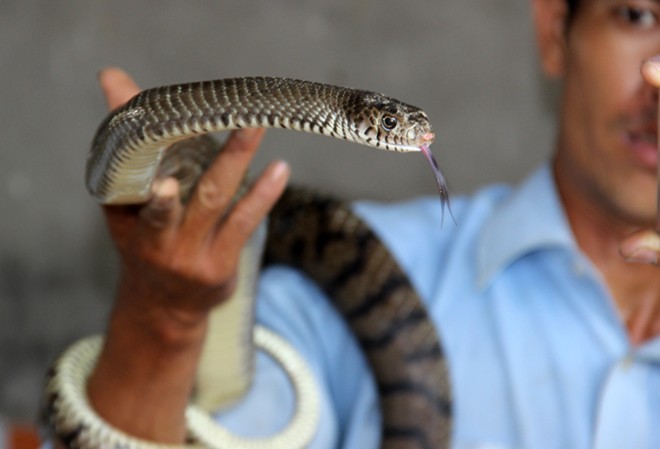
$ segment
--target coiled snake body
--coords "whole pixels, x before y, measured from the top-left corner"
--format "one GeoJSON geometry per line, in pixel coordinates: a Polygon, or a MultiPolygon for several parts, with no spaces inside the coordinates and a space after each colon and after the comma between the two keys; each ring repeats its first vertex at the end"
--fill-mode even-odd
{"type": "MultiPolygon", "coordinates": [[[[267,263],[285,263],[301,269],[328,293],[356,336],[374,373],[378,388],[383,418],[382,448],[448,448],[451,431],[451,401],[448,374],[438,335],[413,287],[393,257],[366,225],[341,202],[307,192],[288,190],[271,215],[265,255],[267,263]]],[[[149,199],[151,186],[169,146],[178,141],[208,132],[245,127],[278,127],[322,134],[391,151],[422,151],[432,160],[428,148],[434,136],[425,113],[417,108],[376,93],[290,79],[259,77],[230,79],[178,85],[146,90],[109,115],[99,128],[88,160],[87,187],[98,201],[108,204],[142,203],[149,199]]],[[[446,198],[443,178],[437,172],[436,177],[442,197],[446,198]]]]}

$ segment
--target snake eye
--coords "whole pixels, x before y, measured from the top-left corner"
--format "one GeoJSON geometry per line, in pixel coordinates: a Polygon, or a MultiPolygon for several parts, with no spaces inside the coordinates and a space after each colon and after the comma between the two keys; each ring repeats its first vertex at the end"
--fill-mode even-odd
{"type": "Polygon", "coordinates": [[[397,125],[398,121],[396,117],[389,115],[385,115],[382,119],[381,124],[384,130],[386,131],[390,131],[394,129],[397,125]]]}

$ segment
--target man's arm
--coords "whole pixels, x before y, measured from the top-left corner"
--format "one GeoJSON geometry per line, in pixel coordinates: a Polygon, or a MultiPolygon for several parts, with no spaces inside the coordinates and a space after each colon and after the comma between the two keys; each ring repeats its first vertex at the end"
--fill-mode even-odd
{"type": "MultiPolygon", "coordinates": [[[[263,130],[244,130],[230,135],[222,153],[203,176],[194,194],[184,207],[178,201],[178,182],[167,178],[154,187],[154,197],[144,207],[120,206],[105,206],[104,211],[109,231],[120,254],[121,266],[120,279],[103,349],[88,384],[89,399],[98,414],[115,427],[137,437],[163,443],[182,443],[185,435],[185,409],[190,396],[195,372],[206,331],[208,312],[231,294],[235,284],[238,257],[247,240],[281,194],[287,182],[289,170],[284,162],[272,163],[226,218],[222,219],[263,136],[263,130]]],[[[100,73],[99,80],[110,109],[118,107],[139,91],[132,79],[120,69],[106,69],[100,73]]]]}

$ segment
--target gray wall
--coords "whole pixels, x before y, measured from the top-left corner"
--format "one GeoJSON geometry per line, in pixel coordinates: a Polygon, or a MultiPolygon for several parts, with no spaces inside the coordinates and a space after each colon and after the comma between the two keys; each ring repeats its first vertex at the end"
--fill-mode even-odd
{"type": "MultiPolygon", "coordinates": [[[[40,390],[42,373],[53,354],[75,338],[102,329],[111,298],[117,265],[97,207],[85,192],[81,178],[91,135],[106,111],[96,83],[96,71],[107,64],[127,68],[144,87],[184,81],[262,74],[296,77],[380,91],[426,109],[438,134],[434,151],[455,192],[464,192],[490,181],[515,181],[549,154],[553,127],[547,90],[537,68],[528,4],[519,0],[340,0],[194,1],[2,0],[0,4],[0,285],[0,414],[26,419],[33,415],[40,390]]],[[[435,194],[432,176],[421,155],[385,154],[319,137],[281,131],[269,132],[256,167],[278,156],[291,160],[295,180],[351,198],[398,199],[420,194],[435,194]]]]}

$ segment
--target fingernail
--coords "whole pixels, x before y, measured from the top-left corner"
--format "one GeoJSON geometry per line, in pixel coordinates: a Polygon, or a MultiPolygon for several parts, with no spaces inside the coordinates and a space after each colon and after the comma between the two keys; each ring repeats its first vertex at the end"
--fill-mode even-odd
{"type": "Polygon", "coordinates": [[[631,255],[625,259],[629,262],[637,263],[654,264],[658,264],[658,256],[657,252],[651,249],[647,248],[639,248],[634,250],[631,255]]]}
{"type": "Polygon", "coordinates": [[[240,141],[245,142],[253,139],[258,132],[259,132],[259,128],[246,128],[237,131],[236,136],[240,141]]]}
{"type": "Polygon", "coordinates": [[[175,198],[178,194],[179,185],[177,180],[172,177],[166,177],[168,178],[158,179],[153,183],[152,188],[152,193],[157,197],[170,197],[175,198]]]}
{"type": "Polygon", "coordinates": [[[273,180],[279,180],[289,175],[290,169],[289,164],[283,160],[275,162],[271,172],[271,176],[273,180]]]}
{"type": "Polygon", "coordinates": [[[660,60],[658,61],[647,61],[645,64],[645,68],[650,74],[657,75],[660,71],[660,60]]]}
{"type": "Polygon", "coordinates": [[[644,61],[642,65],[642,71],[645,76],[654,78],[653,79],[654,84],[659,77],[660,79],[660,56],[655,56],[657,57],[650,58],[644,61]]]}

